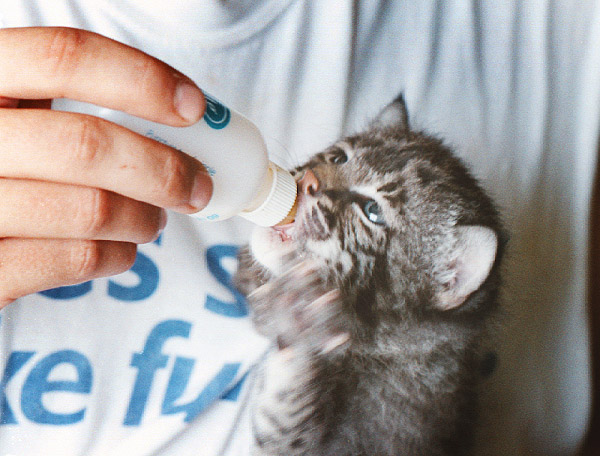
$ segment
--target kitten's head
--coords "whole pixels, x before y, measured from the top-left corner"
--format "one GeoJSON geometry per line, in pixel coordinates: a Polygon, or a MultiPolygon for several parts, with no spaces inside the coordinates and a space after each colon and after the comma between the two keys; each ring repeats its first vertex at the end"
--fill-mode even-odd
{"type": "Polygon", "coordinates": [[[280,274],[290,254],[303,258],[309,258],[321,268],[326,278],[346,293],[355,294],[371,289],[384,289],[407,305],[420,306],[425,302],[441,311],[457,309],[486,282],[492,281],[497,285],[496,268],[502,233],[497,213],[492,203],[463,165],[440,140],[408,128],[406,109],[403,100],[399,98],[385,109],[367,130],[337,142],[293,171],[298,183],[298,206],[295,222],[285,227],[256,229],[251,244],[252,256],[268,271],[267,276],[280,274]]]}

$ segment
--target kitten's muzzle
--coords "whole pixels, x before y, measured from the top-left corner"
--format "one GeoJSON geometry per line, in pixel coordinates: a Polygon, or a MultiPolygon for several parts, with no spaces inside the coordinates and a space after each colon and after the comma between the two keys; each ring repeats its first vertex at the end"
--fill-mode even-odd
{"type": "MultiPolygon", "coordinates": [[[[296,205],[296,209],[299,210],[301,206],[305,204],[305,198],[308,196],[313,197],[317,196],[320,190],[320,183],[317,177],[312,170],[307,169],[301,179],[297,182],[298,188],[298,195],[296,205]]],[[[291,223],[287,223],[274,226],[272,228],[279,236],[280,240],[283,242],[289,241],[294,239],[294,234],[297,220],[293,220],[291,223]]],[[[296,212],[296,216],[300,216],[300,213],[296,212]]]]}

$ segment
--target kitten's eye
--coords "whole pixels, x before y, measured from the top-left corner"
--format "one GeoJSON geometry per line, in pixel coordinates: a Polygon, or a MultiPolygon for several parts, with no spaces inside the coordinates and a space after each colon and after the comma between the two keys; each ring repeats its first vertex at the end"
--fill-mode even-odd
{"type": "Polygon", "coordinates": [[[367,200],[362,206],[362,210],[366,217],[373,223],[381,225],[386,224],[382,214],[381,209],[377,202],[373,200],[367,200]]]}
{"type": "Polygon", "coordinates": [[[335,164],[341,164],[347,162],[348,158],[345,152],[338,150],[327,157],[327,161],[330,163],[335,164]]]}

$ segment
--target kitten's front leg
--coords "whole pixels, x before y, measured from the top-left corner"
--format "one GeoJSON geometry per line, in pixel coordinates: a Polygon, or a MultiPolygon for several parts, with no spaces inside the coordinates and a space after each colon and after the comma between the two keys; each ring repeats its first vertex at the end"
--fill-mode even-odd
{"type": "Polygon", "coordinates": [[[321,375],[318,367],[312,364],[313,360],[301,353],[294,352],[293,348],[289,347],[282,350],[276,350],[267,357],[261,367],[260,380],[256,388],[254,400],[253,421],[254,446],[252,454],[256,456],[297,455],[319,454],[317,449],[322,438],[324,430],[322,413],[324,404],[324,398],[317,380],[321,375]]]}
{"type": "Polygon", "coordinates": [[[276,342],[277,347],[269,354],[262,366],[261,379],[256,389],[253,422],[255,438],[254,455],[297,455],[322,454],[319,450],[325,428],[325,419],[332,406],[330,399],[335,367],[348,342],[349,338],[343,315],[339,291],[327,288],[316,270],[305,262],[293,268],[284,275],[260,288],[250,296],[250,300],[260,300],[268,304],[269,312],[261,316],[263,328],[276,342]]]}

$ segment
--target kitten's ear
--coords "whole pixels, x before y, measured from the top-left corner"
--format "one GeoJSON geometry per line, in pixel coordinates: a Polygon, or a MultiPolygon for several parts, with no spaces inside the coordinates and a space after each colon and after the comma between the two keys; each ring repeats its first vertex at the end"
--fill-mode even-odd
{"type": "Polygon", "coordinates": [[[487,278],[492,268],[497,254],[498,242],[497,236],[492,229],[481,226],[458,226],[456,230],[457,241],[453,250],[446,262],[445,270],[441,281],[442,288],[437,295],[437,306],[443,310],[450,310],[458,307],[474,292],[480,287],[487,278]]]}
{"type": "Polygon", "coordinates": [[[406,105],[402,92],[394,101],[385,107],[373,121],[371,125],[375,127],[388,127],[392,126],[399,127],[407,133],[410,131],[408,111],[406,105]]]}

